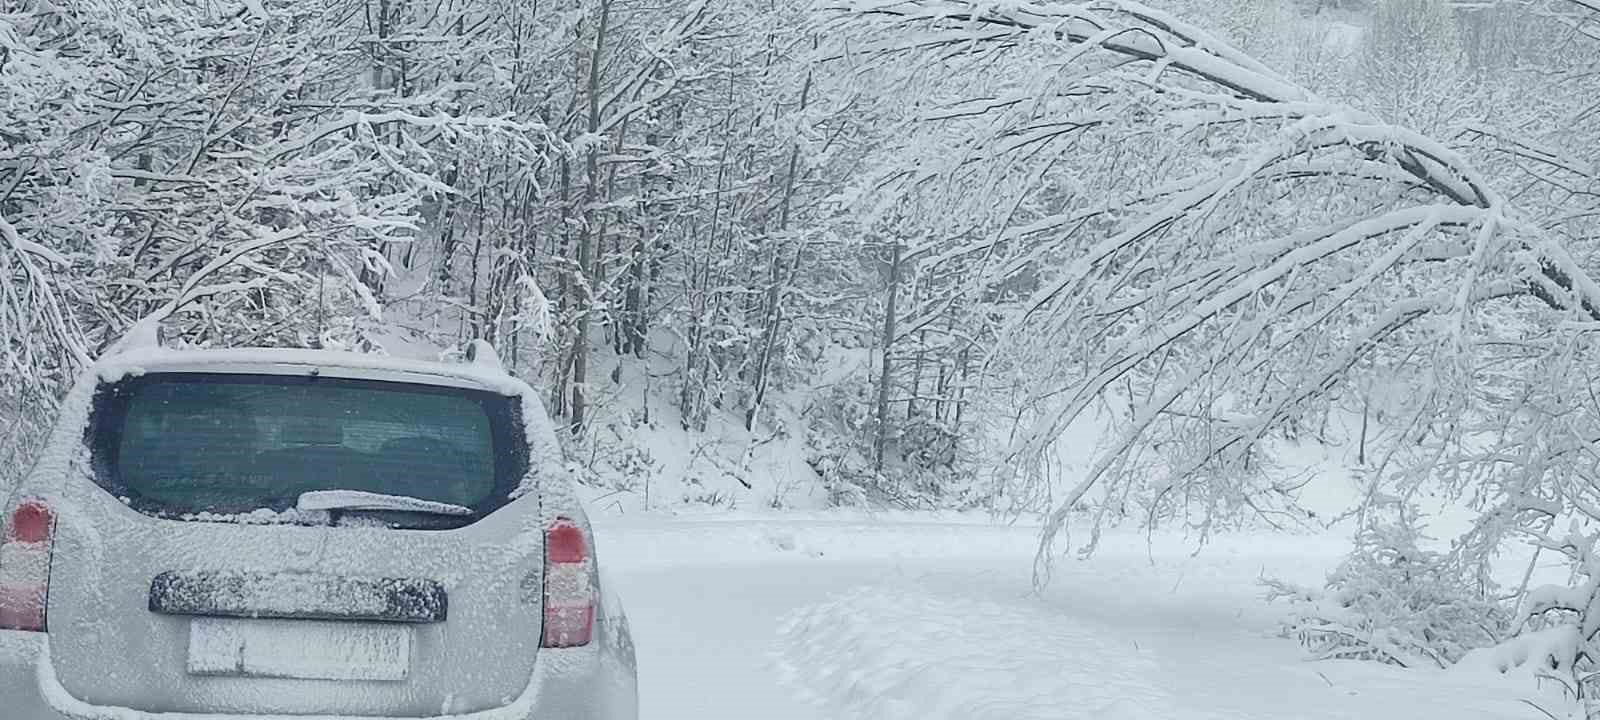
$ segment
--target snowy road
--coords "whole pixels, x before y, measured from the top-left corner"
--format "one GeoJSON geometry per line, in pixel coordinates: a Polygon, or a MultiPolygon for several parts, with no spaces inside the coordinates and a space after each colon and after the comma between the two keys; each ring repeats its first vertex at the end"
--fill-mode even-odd
{"type": "Polygon", "coordinates": [[[781,615],[792,608],[823,601],[831,593],[850,583],[870,583],[878,569],[874,566],[731,568],[696,567],[628,573],[615,579],[627,592],[642,664],[640,691],[644,720],[669,720],[679,718],[767,718],[771,720],[814,720],[824,715],[781,687],[768,651],[781,615]]]}
{"type": "Polygon", "coordinates": [[[1033,530],[980,525],[759,519],[699,521],[611,519],[599,521],[601,557],[629,608],[639,646],[644,720],[767,718],[774,720],[1078,720],[1216,720],[1426,718],[1477,720],[1544,717],[1525,703],[1527,681],[1450,672],[1406,671],[1363,663],[1307,663],[1292,643],[1271,636],[1278,608],[1262,605],[1256,580],[1263,572],[1300,580],[1316,580],[1341,549],[1337,538],[1225,538],[1191,559],[1192,545],[1175,538],[1147,549],[1140,538],[1114,536],[1092,561],[1064,561],[1051,588],[1041,596],[1028,592],[1033,530]]]}

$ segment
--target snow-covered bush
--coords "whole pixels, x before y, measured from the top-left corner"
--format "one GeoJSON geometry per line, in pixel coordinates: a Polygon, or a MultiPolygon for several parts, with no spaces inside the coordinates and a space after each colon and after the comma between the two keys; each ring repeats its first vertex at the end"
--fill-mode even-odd
{"type": "Polygon", "coordinates": [[[1277,580],[1266,580],[1269,599],[1288,599],[1292,610],[1284,625],[1284,635],[1295,638],[1318,659],[1361,659],[1408,667],[1428,666],[1449,667],[1473,650],[1494,644],[1506,627],[1507,613],[1492,595],[1492,589],[1479,584],[1451,553],[1443,553],[1422,547],[1423,537],[1407,512],[1398,520],[1373,522],[1357,536],[1354,551],[1329,576],[1324,589],[1308,589],[1277,580]]]}
{"type": "Polygon", "coordinates": [[[807,424],[807,462],[822,480],[831,504],[839,506],[879,505],[906,508],[949,508],[964,509],[988,505],[990,488],[978,481],[983,461],[966,447],[958,430],[922,415],[898,422],[887,435],[885,458],[881,466],[872,455],[876,420],[870,411],[870,384],[860,380],[837,383],[813,397],[803,413],[807,424]]]}
{"type": "Polygon", "coordinates": [[[960,436],[955,430],[943,424],[924,418],[917,418],[914,422],[903,428],[899,436],[898,449],[900,454],[908,464],[923,472],[935,472],[952,468],[957,463],[960,446],[960,436]]]}
{"type": "MultiPolygon", "coordinates": [[[[275,1],[219,13],[215,6],[160,0],[137,3],[91,0],[66,4],[22,0],[0,10],[0,201],[0,394],[27,397],[26,416],[47,415],[77,372],[141,318],[160,317],[172,338],[207,346],[280,345],[362,348],[376,344],[365,334],[382,316],[388,283],[410,248],[452,223],[438,208],[441,198],[463,196],[475,187],[516,182],[471,175],[481,164],[513,169],[537,164],[554,145],[541,122],[527,114],[516,120],[489,96],[498,89],[481,59],[503,54],[488,32],[466,47],[440,30],[493,10],[488,3],[463,3],[429,16],[386,6],[380,37],[372,38],[374,16],[327,2],[275,1]],[[396,49],[381,36],[440,37],[409,50],[404,64],[383,56],[396,49]]],[[[487,214],[481,194],[473,214],[487,214]]]]}
{"type": "Polygon", "coordinates": [[[1539,354],[1525,359],[1515,373],[1496,378],[1501,397],[1499,423],[1478,429],[1476,443],[1450,462],[1461,484],[1491,502],[1461,541],[1486,566],[1500,549],[1530,543],[1535,551],[1524,572],[1523,585],[1536,585],[1518,596],[1518,610],[1501,645],[1473,654],[1467,662],[1480,668],[1505,673],[1520,670],[1563,685],[1571,696],[1584,702],[1590,717],[1600,717],[1600,546],[1600,480],[1595,473],[1595,442],[1600,436],[1600,397],[1595,394],[1600,346],[1591,332],[1548,343],[1539,354]],[[1551,571],[1564,572],[1563,582],[1549,585],[1551,571]],[[1495,458],[1495,464],[1482,463],[1480,458],[1495,458]]]}
{"type": "Polygon", "coordinates": [[[1600,531],[1581,532],[1575,525],[1565,537],[1542,537],[1537,541],[1542,547],[1565,555],[1573,568],[1573,582],[1565,585],[1544,585],[1530,590],[1522,599],[1512,637],[1492,647],[1473,651],[1462,661],[1462,665],[1503,673],[1522,670],[1559,683],[1571,697],[1587,701],[1592,705],[1590,718],[1600,711],[1595,699],[1600,691],[1600,600],[1600,557],[1596,553],[1600,531]]]}
{"type": "Polygon", "coordinates": [[[598,428],[604,432],[593,438],[565,438],[569,454],[579,460],[580,468],[575,477],[584,484],[615,491],[648,493],[650,481],[660,474],[662,464],[640,440],[639,429],[641,425],[635,417],[609,422],[598,428]]]}

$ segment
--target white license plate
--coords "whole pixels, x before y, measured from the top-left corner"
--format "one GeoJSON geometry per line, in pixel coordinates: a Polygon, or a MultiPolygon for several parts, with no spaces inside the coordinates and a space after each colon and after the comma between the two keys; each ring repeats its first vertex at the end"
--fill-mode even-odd
{"type": "Polygon", "coordinates": [[[404,681],[410,665],[411,629],[403,625],[296,620],[209,618],[192,618],[186,670],[195,675],[331,680],[404,681]]]}

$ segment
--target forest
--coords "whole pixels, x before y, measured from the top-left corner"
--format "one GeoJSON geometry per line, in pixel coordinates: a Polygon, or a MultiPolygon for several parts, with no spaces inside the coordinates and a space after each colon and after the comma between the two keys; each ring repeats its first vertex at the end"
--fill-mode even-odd
{"type": "Polygon", "coordinates": [[[1506,665],[1538,665],[1583,699],[1600,689],[1600,393],[1600,0],[1006,0],[678,0],[0,0],[0,463],[0,488],[28,467],[64,391],[105,349],[142,322],[172,345],[308,347],[396,353],[424,345],[458,357],[473,339],[493,342],[508,367],[541,389],[585,483],[632,488],[629,429],[668,423],[691,435],[730,428],[798,443],[832,503],[1045,516],[1035,576],[1043,584],[1065,552],[1091,553],[1103,527],[1186,526],[1200,542],[1234,528],[1313,524],[1273,448],[1303,439],[1360,449],[1353,551],[1325,588],[1272,587],[1298,609],[1293,632],[1316,654],[1445,667],[1484,648],[1522,647],[1506,665]],[[1559,587],[1504,586],[1488,570],[1509,547],[1531,545],[1569,564],[1571,582],[1559,587]],[[1419,498],[1447,497],[1475,515],[1467,532],[1427,544],[1419,498]],[[1080,422],[1105,428],[1081,473],[1061,465],[1080,422]]]}

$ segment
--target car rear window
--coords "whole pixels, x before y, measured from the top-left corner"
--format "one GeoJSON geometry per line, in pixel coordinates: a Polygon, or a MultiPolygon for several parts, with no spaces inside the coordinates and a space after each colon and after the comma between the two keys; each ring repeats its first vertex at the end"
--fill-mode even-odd
{"type": "Polygon", "coordinates": [[[526,468],[526,453],[517,400],[488,392],[417,384],[304,376],[209,373],[168,373],[132,377],[101,388],[90,432],[98,483],[142,512],[164,516],[226,515],[292,509],[301,493],[324,490],[347,490],[409,497],[471,508],[477,518],[506,503],[526,468]]]}

